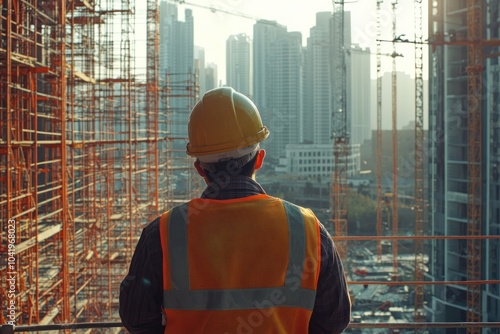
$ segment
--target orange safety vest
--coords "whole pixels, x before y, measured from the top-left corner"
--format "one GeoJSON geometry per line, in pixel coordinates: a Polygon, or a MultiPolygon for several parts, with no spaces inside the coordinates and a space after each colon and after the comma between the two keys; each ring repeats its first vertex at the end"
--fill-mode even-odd
{"type": "Polygon", "coordinates": [[[163,214],[161,218],[160,231],[163,254],[163,266],[164,310],[166,317],[165,333],[187,334],[200,333],[219,334],[280,333],[307,333],[309,322],[315,302],[320,263],[320,240],[319,223],[312,211],[267,195],[263,194],[243,198],[226,200],[194,199],[163,214]]]}

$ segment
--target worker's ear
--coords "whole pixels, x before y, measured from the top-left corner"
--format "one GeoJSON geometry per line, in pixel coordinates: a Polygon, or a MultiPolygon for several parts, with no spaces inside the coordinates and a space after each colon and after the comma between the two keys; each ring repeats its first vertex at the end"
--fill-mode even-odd
{"type": "Polygon", "coordinates": [[[200,162],[197,158],[195,162],[194,161],[194,166],[197,171],[199,175],[205,178],[206,176],[204,169],[201,167],[200,162]]]}
{"type": "Polygon", "coordinates": [[[267,152],[263,149],[260,149],[258,153],[257,152],[257,156],[255,164],[254,171],[255,171],[261,168],[263,164],[266,153],[267,152]]]}

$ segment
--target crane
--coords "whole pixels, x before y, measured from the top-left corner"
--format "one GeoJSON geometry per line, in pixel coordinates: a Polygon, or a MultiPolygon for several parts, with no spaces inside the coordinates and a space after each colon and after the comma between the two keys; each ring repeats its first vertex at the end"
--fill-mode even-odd
{"type": "MultiPolygon", "coordinates": [[[[335,232],[335,236],[340,237],[347,235],[348,189],[348,181],[347,179],[350,136],[348,129],[346,82],[346,55],[344,41],[344,0],[333,0],[334,26],[334,40],[337,44],[334,48],[334,67],[332,73],[332,87],[333,91],[332,98],[332,132],[334,163],[332,177],[332,204],[333,221],[335,232]],[[338,84],[336,78],[341,78],[338,84]]],[[[347,256],[347,241],[344,240],[337,243],[340,257],[345,260],[347,256]]]]}
{"type": "Polygon", "coordinates": [[[177,4],[182,5],[186,5],[210,10],[213,14],[218,12],[222,13],[236,16],[256,21],[260,20],[260,18],[245,14],[240,12],[234,11],[232,11],[218,7],[212,6],[207,6],[181,0],[169,0],[168,2],[177,4]]]}
{"type": "MultiPolygon", "coordinates": [[[[398,142],[397,119],[397,70],[396,59],[395,56],[392,60],[392,142],[393,165],[392,167],[393,183],[392,214],[392,232],[394,236],[398,235],[398,210],[399,212],[398,203],[398,142]]],[[[393,266],[394,274],[397,275],[398,271],[398,240],[393,240],[393,266]]],[[[398,0],[392,0],[392,9],[393,13],[392,18],[392,31],[394,36],[396,36],[396,9],[398,4],[398,0]]],[[[396,44],[393,42],[393,53],[396,53],[396,44]]]]}

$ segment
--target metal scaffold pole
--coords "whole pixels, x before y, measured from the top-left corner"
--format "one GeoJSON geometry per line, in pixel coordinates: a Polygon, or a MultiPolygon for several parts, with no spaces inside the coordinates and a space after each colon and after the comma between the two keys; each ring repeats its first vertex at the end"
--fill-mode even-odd
{"type": "MultiPolygon", "coordinates": [[[[377,21],[377,42],[376,61],[377,85],[376,96],[377,106],[376,151],[377,151],[376,158],[377,162],[376,173],[376,183],[377,217],[376,226],[377,236],[382,236],[382,214],[383,210],[382,183],[382,71],[381,58],[382,54],[381,47],[381,5],[384,0],[378,0],[376,9],[377,21]]],[[[381,262],[382,254],[382,242],[380,239],[377,243],[377,261],[381,262]]]]}
{"type": "MultiPolygon", "coordinates": [[[[425,196],[424,191],[425,187],[424,160],[424,105],[423,60],[423,40],[422,17],[422,0],[415,0],[414,5],[415,49],[415,156],[414,179],[415,203],[414,207],[415,221],[414,231],[416,237],[425,235],[425,196]]],[[[415,281],[422,281],[424,278],[424,271],[425,263],[424,256],[425,252],[424,245],[424,240],[414,240],[415,266],[415,281]]],[[[414,321],[421,322],[425,320],[424,299],[424,290],[422,285],[415,284],[415,297],[414,304],[415,310],[414,321]]]]}
{"type": "MultiPolygon", "coordinates": [[[[467,47],[467,136],[467,236],[481,236],[482,212],[482,136],[483,132],[482,125],[482,112],[483,58],[482,44],[483,40],[483,11],[482,0],[467,0],[467,27],[469,43],[467,47]]],[[[481,242],[477,239],[469,239],[467,243],[467,280],[481,280],[481,242]]],[[[480,322],[482,318],[481,311],[481,284],[467,285],[467,322],[480,322]]],[[[468,333],[480,333],[479,328],[467,328],[468,333]]]]}
{"type": "Polygon", "coordinates": [[[178,189],[172,189],[172,180],[168,189],[169,205],[177,205],[187,201],[194,197],[198,197],[201,193],[203,180],[196,172],[193,166],[194,159],[186,155],[185,150],[185,146],[187,142],[187,138],[183,136],[172,136],[172,134],[181,127],[185,127],[189,114],[199,98],[199,83],[198,74],[193,72],[179,73],[166,73],[165,100],[165,110],[164,112],[167,116],[167,127],[169,135],[167,145],[167,163],[168,179],[182,179],[182,188],[178,189]]]}
{"type": "Polygon", "coordinates": [[[147,28],[146,83],[146,136],[148,140],[146,151],[146,164],[147,174],[146,197],[144,200],[148,203],[149,209],[149,221],[156,217],[159,212],[158,179],[159,172],[158,167],[159,162],[158,155],[158,114],[159,110],[158,95],[159,91],[158,87],[159,83],[158,73],[159,59],[159,17],[158,0],[147,0],[147,28]]]}
{"type": "MultiPolygon", "coordinates": [[[[399,173],[398,160],[398,149],[397,110],[397,68],[396,57],[393,57],[392,62],[392,204],[392,234],[396,236],[398,233],[398,214],[399,210],[398,205],[398,177],[399,173]]],[[[398,0],[392,0],[392,31],[394,39],[393,46],[393,54],[397,53],[395,40],[397,32],[396,23],[397,19],[396,9],[398,4],[398,0]]],[[[393,255],[393,275],[396,280],[398,276],[398,241],[394,240],[392,245],[393,255]]]]}

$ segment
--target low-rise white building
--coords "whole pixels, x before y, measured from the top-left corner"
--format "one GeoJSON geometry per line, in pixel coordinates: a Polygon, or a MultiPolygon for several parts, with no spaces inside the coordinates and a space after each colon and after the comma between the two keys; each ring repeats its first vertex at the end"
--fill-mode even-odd
{"type": "MultiPolygon", "coordinates": [[[[275,169],[276,172],[308,177],[330,177],[333,171],[334,163],[333,144],[286,144],[285,157],[280,159],[279,164],[275,169]]],[[[350,153],[348,157],[348,176],[358,176],[361,165],[360,144],[353,144],[350,149],[350,153]]]]}

